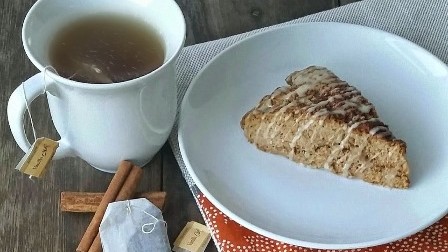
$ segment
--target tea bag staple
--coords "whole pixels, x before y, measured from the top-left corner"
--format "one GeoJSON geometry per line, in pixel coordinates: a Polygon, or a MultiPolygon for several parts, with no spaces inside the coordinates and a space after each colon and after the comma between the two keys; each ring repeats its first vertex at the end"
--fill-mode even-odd
{"type": "Polygon", "coordinates": [[[110,203],[107,208],[99,229],[103,250],[105,252],[112,252],[116,251],[125,252],[131,252],[152,251],[156,252],[171,251],[169,240],[167,234],[166,223],[163,219],[162,212],[145,198],[121,201],[110,203]]]}

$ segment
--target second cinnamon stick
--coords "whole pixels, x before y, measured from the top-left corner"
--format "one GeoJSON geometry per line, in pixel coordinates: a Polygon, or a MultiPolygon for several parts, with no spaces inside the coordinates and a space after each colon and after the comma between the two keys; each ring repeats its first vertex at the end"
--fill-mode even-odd
{"type": "MultiPolygon", "coordinates": [[[[143,171],[139,166],[134,165],[130,173],[119,192],[117,196],[115,201],[121,201],[130,199],[133,194],[134,194],[137,187],[141,179],[143,171]]],[[[89,252],[98,252],[102,251],[101,241],[99,233],[98,232],[91,246],[88,251],[89,252]]]]}
{"type": "Polygon", "coordinates": [[[109,203],[115,201],[115,200],[126,180],[131,171],[132,163],[126,161],[122,161],[119,166],[119,167],[103,197],[100,204],[82,238],[76,250],[78,252],[84,252],[88,251],[92,244],[95,238],[98,233],[99,227],[103,217],[106,209],[109,203]]]}

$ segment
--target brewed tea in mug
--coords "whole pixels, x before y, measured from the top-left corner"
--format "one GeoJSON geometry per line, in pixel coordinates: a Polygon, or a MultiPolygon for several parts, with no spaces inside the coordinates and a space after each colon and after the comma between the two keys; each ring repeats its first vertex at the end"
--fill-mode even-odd
{"type": "Polygon", "coordinates": [[[50,63],[60,76],[83,83],[110,83],[121,82],[137,78],[153,71],[163,64],[165,55],[162,40],[152,27],[131,17],[114,14],[98,14],[84,17],[70,23],[58,31],[50,45],[49,54],[50,63]]]}

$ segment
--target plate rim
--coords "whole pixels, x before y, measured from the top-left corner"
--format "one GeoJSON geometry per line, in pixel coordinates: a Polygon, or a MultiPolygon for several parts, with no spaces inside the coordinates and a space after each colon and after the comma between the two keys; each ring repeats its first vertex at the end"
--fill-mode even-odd
{"type": "Polygon", "coordinates": [[[184,120],[185,109],[188,98],[198,80],[208,68],[211,65],[218,60],[223,55],[237,47],[242,43],[254,39],[255,37],[262,36],[268,33],[273,33],[287,29],[299,29],[300,26],[313,26],[317,25],[332,26],[338,26],[346,28],[351,28],[365,30],[397,39],[417,48],[427,56],[429,56],[436,61],[448,71],[448,66],[436,56],[421,46],[407,39],[386,31],[375,28],[357,24],[338,22],[305,22],[301,23],[289,24],[258,32],[238,41],[224,49],[217,54],[202,67],[199,72],[195,75],[187,89],[182,99],[179,112],[178,136],[177,137],[179,148],[184,164],[195,184],[208,200],[223,213],[242,226],[259,234],[278,241],[293,245],[317,249],[354,249],[363,248],[381,245],[396,241],[412,235],[432,225],[448,214],[448,205],[445,210],[431,218],[425,225],[421,225],[406,232],[400,233],[394,236],[357,243],[329,243],[313,242],[285,237],[259,227],[245,220],[234,213],[218,201],[206,188],[196,174],[192,167],[188,156],[185,149],[182,127],[184,120]]]}

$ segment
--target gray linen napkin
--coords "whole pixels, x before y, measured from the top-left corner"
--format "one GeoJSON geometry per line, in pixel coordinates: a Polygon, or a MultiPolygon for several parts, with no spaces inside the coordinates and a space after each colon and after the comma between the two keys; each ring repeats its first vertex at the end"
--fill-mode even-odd
{"type": "MultiPolygon", "coordinates": [[[[425,48],[446,63],[448,62],[448,0],[366,0],[308,16],[280,24],[217,40],[191,46],[184,48],[179,57],[177,65],[178,104],[180,105],[183,97],[191,81],[203,66],[221,51],[233,44],[256,33],[277,27],[306,22],[339,22],[357,24],[380,29],[403,37],[425,48]]],[[[197,190],[191,177],[187,171],[179,150],[177,121],[169,138],[171,147],[184,176],[193,193],[197,195],[197,190]]]]}

